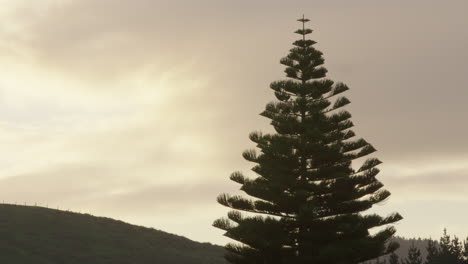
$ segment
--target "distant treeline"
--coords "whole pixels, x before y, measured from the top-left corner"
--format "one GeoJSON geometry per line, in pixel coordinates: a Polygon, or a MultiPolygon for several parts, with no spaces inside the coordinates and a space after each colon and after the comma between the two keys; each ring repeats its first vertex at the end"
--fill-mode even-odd
{"type": "Polygon", "coordinates": [[[458,237],[449,235],[444,228],[443,234],[438,241],[430,239],[413,239],[407,240],[399,238],[395,239],[400,243],[400,249],[387,257],[378,259],[373,262],[368,262],[365,264],[468,264],[468,236],[465,240],[461,241],[458,237]]]}

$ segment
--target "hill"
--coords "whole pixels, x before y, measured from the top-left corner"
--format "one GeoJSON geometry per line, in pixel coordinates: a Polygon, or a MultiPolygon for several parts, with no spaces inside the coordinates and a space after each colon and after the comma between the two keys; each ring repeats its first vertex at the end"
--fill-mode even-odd
{"type": "Polygon", "coordinates": [[[141,264],[149,263],[168,264],[226,264],[223,257],[224,248],[207,243],[199,243],[183,237],[152,229],[128,224],[121,221],[100,217],[39,207],[0,204],[0,263],[19,264],[46,264],[65,263],[69,264],[88,263],[99,264],[103,263],[116,264],[136,263],[141,264]]]}
{"type": "MultiPolygon", "coordinates": [[[[48,264],[65,263],[69,264],[82,263],[102,264],[100,263],[119,264],[135,263],[142,264],[150,263],[167,264],[227,264],[223,257],[224,249],[220,246],[192,241],[186,238],[150,228],[132,225],[113,219],[33,206],[24,206],[0,204],[0,263],[17,264],[48,264]]],[[[406,258],[409,246],[414,242],[415,246],[420,249],[424,260],[426,253],[427,239],[406,239],[399,236],[394,239],[401,244],[396,253],[402,258],[406,258]]]]}
{"type": "MultiPolygon", "coordinates": [[[[401,261],[402,260],[406,259],[408,255],[408,251],[412,244],[414,244],[414,246],[420,250],[423,263],[425,260],[427,255],[427,251],[428,239],[423,239],[419,238],[417,239],[411,238],[413,239],[408,239],[401,237],[395,237],[394,236],[393,241],[399,242],[400,246],[395,252],[396,256],[397,254],[401,261]]],[[[378,258],[379,261],[375,260],[368,261],[363,263],[364,264],[374,264],[378,262],[381,263],[386,260],[388,264],[388,259],[389,255],[378,258]]]]}
{"type": "Polygon", "coordinates": [[[396,237],[395,240],[400,244],[400,248],[395,252],[400,258],[406,258],[408,253],[408,250],[414,242],[414,246],[420,250],[421,254],[423,260],[425,260],[427,255],[427,250],[426,248],[429,240],[427,239],[423,239],[419,238],[417,239],[411,238],[413,239],[407,239],[400,237],[396,237]]]}

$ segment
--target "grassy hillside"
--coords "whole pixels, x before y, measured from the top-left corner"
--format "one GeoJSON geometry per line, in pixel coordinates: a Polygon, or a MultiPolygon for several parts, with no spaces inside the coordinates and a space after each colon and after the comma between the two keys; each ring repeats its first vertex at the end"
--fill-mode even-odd
{"type": "MultiPolygon", "coordinates": [[[[78,263],[141,264],[151,263],[164,264],[226,264],[223,258],[224,251],[222,247],[204,243],[195,242],[183,237],[152,229],[128,224],[121,221],[100,217],[39,207],[0,204],[0,263],[17,264],[53,264],[60,263],[73,264],[78,263]]],[[[419,248],[425,259],[427,240],[410,240],[398,237],[394,238],[400,243],[400,248],[396,253],[404,259],[412,242],[419,248]]]]}
{"type": "Polygon", "coordinates": [[[19,264],[47,264],[64,263],[68,264],[81,263],[89,263],[98,264],[102,263],[117,264],[134,263],[143,264],[147,263],[170,264],[217,264],[226,263],[223,258],[224,250],[220,247],[205,243],[198,243],[183,237],[174,235],[153,229],[132,225],[111,219],[38,207],[22,206],[0,204],[0,263],[19,264]]]}

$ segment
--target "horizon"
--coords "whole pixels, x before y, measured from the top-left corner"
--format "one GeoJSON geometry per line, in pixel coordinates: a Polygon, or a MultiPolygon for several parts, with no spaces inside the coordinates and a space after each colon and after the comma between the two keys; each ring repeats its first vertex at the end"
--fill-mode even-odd
{"type": "Polygon", "coordinates": [[[230,173],[240,170],[253,177],[252,164],[242,159],[242,152],[255,146],[247,136],[254,131],[272,131],[269,121],[259,115],[267,103],[275,99],[268,84],[286,77],[279,62],[298,37],[293,32],[301,25],[296,21],[304,13],[314,31],[309,37],[319,43],[315,46],[323,52],[329,79],[347,84],[351,90],[345,93],[352,103],[345,108],[352,114],[356,134],[370,142],[378,151],[373,156],[383,161],[378,178],[392,194],[388,200],[370,211],[385,215],[397,211],[405,218],[396,224],[397,236],[439,239],[444,227],[451,234],[465,239],[468,234],[468,195],[465,190],[468,185],[468,125],[462,122],[468,110],[465,72],[468,67],[467,34],[468,21],[463,16],[468,3],[458,0],[445,2],[416,0],[409,3],[401,0],[377,4],[370,0],[348,3],[297,1],[295,7],[280,1],[236,2],[205,0],[196,3],[180,1],[72,0],[45,0],[38,3],[25,0],[0,0],[0,16],[5,23],[0,32],[0,50],[2,73],[0,77],[0,138],[1,142],[0,191],[3,202],[63,208],[116,219],[181,235],[196,241],[224,244],[229,240],[222,236],[222,231],[211,226],[214,220],[225,215],[227,210],[215,201],[219,193],[237,193],[239,186],[229,180],[230,173]]]}

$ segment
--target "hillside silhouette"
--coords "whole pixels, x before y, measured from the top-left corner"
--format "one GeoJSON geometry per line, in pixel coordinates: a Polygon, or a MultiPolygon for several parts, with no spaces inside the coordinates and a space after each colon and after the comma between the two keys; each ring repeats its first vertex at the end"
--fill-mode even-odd
{"type": "MultiPolygon", "coordinates": [[[[0,204],[0,263],[30,264],[81,263],[101,263],[124,264],[128,263],[189,264],[227,264],[223,257],[224,249],[220,246],[192,241],[184,237],[149,228],[133,225],[113,219],[41,207],[0,204]]],[[[396,252],[400,258],[405,258],[409,248],[413,242],[421,251],[424,259],[427,253],[426,249],[427,239],[407,239],[400,237],[393,238],[401,245],[396,252]]]]}
{"type": "Polygon", "coordinates": [[[117,264],[136,263],[143,264],[148,263],[169,264],[224,264],[224,248],[207,243],[199,243],[180,236],[149,228],[132,225],[112,219],[40,207],[0,204],[0,263],[31,264],[46,264],[65,263],[69,264],[88,263],[98,264],[102,263],[117,264]]]}

